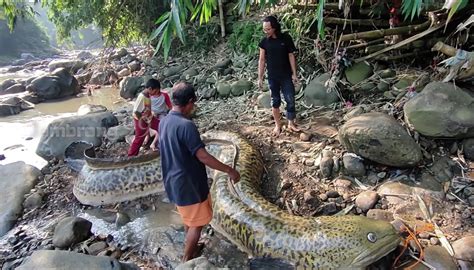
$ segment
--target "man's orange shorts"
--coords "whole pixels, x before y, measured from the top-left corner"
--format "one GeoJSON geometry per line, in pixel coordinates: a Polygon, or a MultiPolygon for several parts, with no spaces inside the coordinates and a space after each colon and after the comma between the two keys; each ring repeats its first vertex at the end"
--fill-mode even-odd
{"type": "Polygon", "coordinates": [[[211,221],[212,217],[212,206],[210,194],[209,194],[207,199],[203,202],[190,205],[186,206],[177,206],[177,209],[183,221],[183,223],[189,227],[198,227],[206,225],[211,221]]]}

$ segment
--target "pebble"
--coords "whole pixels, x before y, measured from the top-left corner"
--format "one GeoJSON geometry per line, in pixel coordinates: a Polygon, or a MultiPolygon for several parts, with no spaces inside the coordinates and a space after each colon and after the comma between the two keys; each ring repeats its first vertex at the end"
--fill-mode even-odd
{"type": "Polygon", "coordinates": [[[336,198],[340,196],[338,192],[334,190],[331,190],[326,192],[326,196],[329,198],[336,198]]]}
{"type": "Polygon", "coordinates": [[[300,140],[306,142],[306,141],[310,141],[311,139],[311,134],[309,134],[304,132],[300,134],[300,140]]]}
{"type": "Polygon", "coordinates": [[[430,240],[431,245],[438,245],[439,243],[439,239],[436,237],[431,237],[430,240]]]}
{"type": "Polygon", "coordinates": [[[304,163],[306,166],[313,166],[315,162],[314,159],[306,159],[304,163]]]}
{"type": "Polygon", "coordinates": [[[379,198],[379,196],[377,192],[373,191],[364,191],[357,196],[355,202],[356,206],[365,212],[372,208],[377,202],[379,198]]]}
{"type": "Polygon", "coordinates": [[[305,203],[307,203],[313,205],[318,204],[318,200],[316,196],[315,198],[316,192],[314,191],[306,191],[303,196],[305,203]]]}
{"type": "Polygon", "coordinates": [[[378,220],[384,220],[390,222],[394,220],[393,218],[393,214],[390,212],[385,210],[377,209],[369,209],[366,216],[369,218],[370,218],[378,220]]]}
{"type": "Polygon", "coordinates": [[[337,207],[335,202],[329,202],[324,205],[323,210],[324,214],[328,214],[327,215],[336,213],[337,211],[337,207]]]}
{"type": "Polygon", "coordinates": [[[325,194],[320,194],[319,197],[321,201],[326,201],[328,198],[329,197],[325,194]]]}
{"type": "Polygon", "coordinates": [[[426,232],[420,232],[418,236],[423,239],[428,239],[430,236],[430,234],[426,232]]]}
{"type": "Polygon", "coordinates": [[[470,206],[473,207],[474,207],[474,195],[472,195],[468,197],[468,201],[470,206]]]}

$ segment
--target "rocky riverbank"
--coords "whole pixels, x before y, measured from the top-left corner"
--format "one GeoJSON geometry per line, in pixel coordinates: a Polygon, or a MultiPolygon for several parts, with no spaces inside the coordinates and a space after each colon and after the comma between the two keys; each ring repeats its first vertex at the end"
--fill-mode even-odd
{"type": "MultiPolygon", "coordinates": [[[[429,266],[439,269],[472,268],[474,243],[474,190],[472,164],[473,95],[469,86],[457,87],[450,83],[430,82],[433,78],[425,71],[397,72],[393,67],[361,63],[348,68],[337,81],[329,74],[308,73],[310,69],[302,64],[302,85],[298,87],[297,119],[303,132],[297,134],[285,129],[279,138],[271,137],[272,123],[269,92],[259,93],[253,83],[256,76],[256,59],[241,57],[230,58],[226,50],[218,47],[214,52],[202,57],[176,58],[166,63],[151,57],[149,50],[117,50],[86,61],[75,70],[76,65],[53,66],[51,74],[24,83],[30,92],[45,97],[55,89],[60,89],[58,96],[94,93],[94,85],[118,84],[121,97],[133,100],[148,78],[158,77],[165,88],[182,79],[195,83],[201,97],[195,117],[201,132],[216,130],[232,130],[244,135],[263,153],[266,171],[261,191],[268,200],[294,215],[311,216],[342,214],[353,214],[391,221],[400,228],[403,223],[416,237],[411,240],[405,232],[406,246],[415,257],[424,249],[424,265],[418,264],[419,269],[429,266]],[[57,78],[67,78],[75,91],[71,91],[57,78]],[[47,80],[51,87],[41,88],[33,81],[47,80]]],[[[125,155],[133,130],[130,106],[112,112],[98,106],[87,106],[76,116],[55,121],[49,127],[93,128],[93,137],[77,134],[64,139],[43,135],[37,153],[51,161],[41,172],[22,164],[0,166],[1,179],[11,178],[12,172],[24,171],[10,185],[21,183],[21,188],[2,188],[2,190],[21,190],[8,205],[12,208],[8,224],[2,224],[4,234],[11,229],[2,239],[0,257],[5,269],[17,266],[36,250],[56,250],[49,253],[38,252],[27,261],[26,267],[40,257],[75,262],[118,265],[119,261],[132,263],[141,268],[173,268],[178,265],[182,250],[184,233],[180,225],[165,227],[153,230],[136,245],[124,246],[107,235],[94,235],[88,222],[76,216],[91,208],[80,204],[72,194],[73,181],[77,175],[70,157],[74,156],[72,142],[85,141],[95,145],[102,157],[125,155]],[[61,235],[72,241],[60,245],[54,239],[61,235]],[[86,257],[78,253],[108,256],[107,261],[98,257],[86,257]],[[65,254],[61,249],[71,250],[65,254]]],[[[199,263],[239,269],[253,266],[241,252],[211,230],[205,236],[207,243],[199,263]]],[[[109,212],[108,222],[119,227],[122,222],[133,223],[134,219],[122,214],[132,210],[138,214],[156,210],[156,204],[163,199],[158,195],[131,202],[103,208],[109,212]]],[[[400,250],[377,265],[391,267],[400,250]]],[[[416,261],[406,254],[396,263],[406,265],[416,261]]]]}

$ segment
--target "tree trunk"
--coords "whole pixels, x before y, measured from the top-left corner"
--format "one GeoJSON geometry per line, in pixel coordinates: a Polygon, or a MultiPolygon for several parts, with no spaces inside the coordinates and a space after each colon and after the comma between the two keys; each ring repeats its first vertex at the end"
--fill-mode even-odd
{"type": "Polygon", "coordinates": [[[225,28],[225,21],[224,16],[223,5],[222,0],[218,0],[219,16],[220,20],[221,32],[221,36],[224,37],[225,37],[226,33],[225,28]]]}

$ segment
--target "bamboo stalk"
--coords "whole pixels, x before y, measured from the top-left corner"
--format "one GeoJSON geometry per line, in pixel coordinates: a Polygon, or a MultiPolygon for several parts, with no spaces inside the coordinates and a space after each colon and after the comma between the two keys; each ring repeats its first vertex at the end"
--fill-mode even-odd
{"type": "Polygon", "coordinates": [[[411,25],[407,26],[388,29],[383,29],[364,32],[342,35],[340,41],[348,41],[358,39],[375,39],[380,38],[385,36],[405,34],[411,34],[415,32],[424,31],[430,27],[431,21],[427,21],[423,23],[418,25],[411,25]]]}
{"type": "Polygon", "coordinates": [[[369,55],[359,58],[355,60],[356,63],[364,61],[389,51],[395,49],[399,48],[423,37],[438,30],[444,26],[445,22],[446,21],[441,21],[443,22],[438,22],[434,25],[424,31],[417,34],[398,43],[379,51],[369,55]]]}
{"type": "Polygon", "coordinates": [[[347,49],[355,49],[365,47],[376,44],[385,42],[384,41],[384,38],[379,39],[370,41],[364,41],[364,42],[359,44],[355,44],[350,46],[344,47],[347,49]]]}
{"type": "Polygon", "coordinates": [[[342,25],[346,24],[356,26],[366,26],[385,27],[390,27],[389,22],[388,20],[382,20],[362,19],[348,19],[333,17],[326,17],[328,18],[324,18],[325,25],[326,24],[333,24],[342,25]]]}
{"type": "Polygon", "coordinates": [[[428,54],[433,52],[429,51],[414,51],[416,52],[412,52],[404,54],[391,56],[385,55],[379,55],[373,58],[377,59],[375,60],[388,61],[392,61],[401,59],[406,58],[411,58],[416,56],[428,54]]]}
{"type": "Polygon", "coordinates": [[[438,41],[432,48],[431,50],[433,51],[437,51],[441,52],[446,55],[451,56],[452,56],[456,55],[457,49],[453,47],[443,43],[444,42],[438,41]]]}
{"type": "Polygon", "coordinates": [[[224,37],[225,37],[226,33],[225,28],[225,22],[223,9],[223,5],[222,0],[218,0],[219,17],[220,21],[221,31],[221,36],[224,37]]]}

